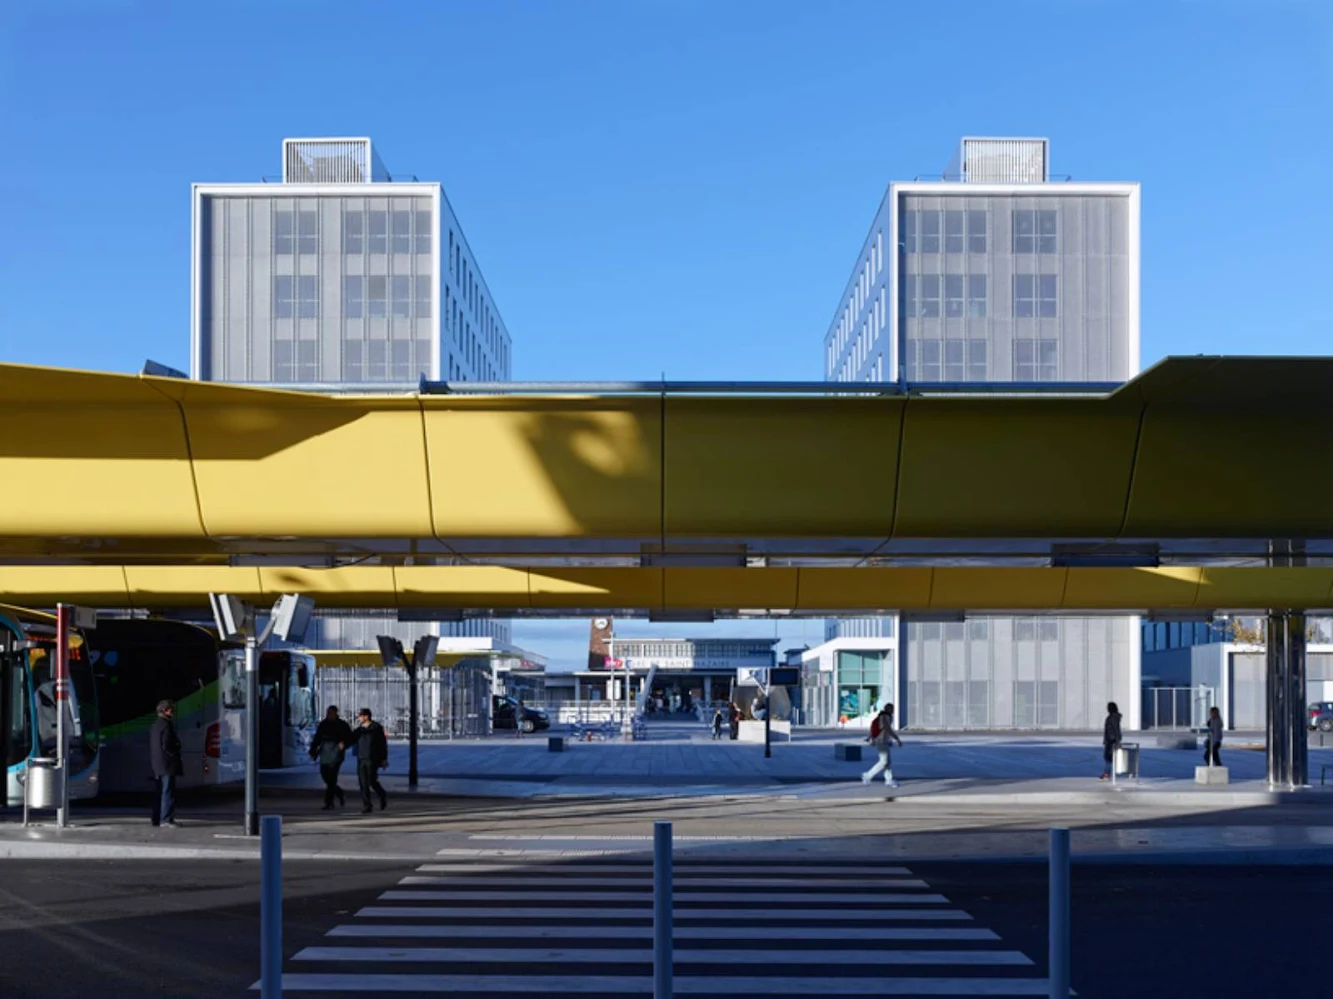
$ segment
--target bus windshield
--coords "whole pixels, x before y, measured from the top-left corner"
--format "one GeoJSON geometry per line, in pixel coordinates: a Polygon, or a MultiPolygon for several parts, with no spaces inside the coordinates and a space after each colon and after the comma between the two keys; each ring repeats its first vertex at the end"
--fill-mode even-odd
{"type": "MultiPolygon", "coordinates": [[[[97,754],[99,742],[99,724],[95,684],[87,650],[81,637],[72,637],[69,655],[69,669],[71,684],[70,729],[67,733],[67,749],[71,770],[78,772],[91,765],[97,754]]],[[[55,650],[53,646],[43,644],[29,652],[29,668],[32,678],[36,711],[37,750],[41,756],[55,757],[57,743],[57,718],[53,672],[55,650]]]]}

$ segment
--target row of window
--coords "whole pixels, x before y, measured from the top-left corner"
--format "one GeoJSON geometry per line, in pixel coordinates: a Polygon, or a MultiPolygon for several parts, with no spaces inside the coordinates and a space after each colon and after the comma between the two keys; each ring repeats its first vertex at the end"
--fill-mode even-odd
{"type": "MultiPolygon", "coordinates": [[[[411,340],[347,340],[342,343],[343,357],[342,379],[347,382],[385,381],[406,382],[414,381],[420,373],[429,373],[431,366],[431,342],[427,339],[411,340]]],[[[273,341],[273,381],[281,383],[312,383],[320,381],[318,340],[277,340],[273,341]]]]}
{"type": "MultiPolygon", "coordinates": [[[[987,213],[983,210],[947,210],[910,210],[903,213],[903,246],[906,253],[987,253],[987,213]]],[[[1013,209],[1011,249],[1016,253],[1054,254],[1058,252],[1058,211],[1046,209],[1013,209]]]]}
{"type": "MultiPolygon", "coordinates": [[[[983,274],[967,275],[906,275],[903,280],[904,314],[906,318],[987,318],[988,278],[983,274]]],[[[1058,279],[1056,275],[1041,274],[1037,275],[1014,275],[1013,282],[1012,315],[1016,318],[1058,318],[1058,279]]]]}
{"type": "MultiPolygon", "coordinates": [[[[967,339],[909,339],[905,342],[904,362],[907,381],[912,382],[977,382],[989,380],[988,367],[988,342],[982,338],[967,339]]],[[[1053,338],[1015,338],[1012,345],[1012,378],[1021,382],[1059,381],[1059,341],[1053,338]]],[[[922,624],[915,626],[923,629],[929,626],[922,624]]]]}
{"type": "MultiPolygon", "coordinates": [[[[347,254],[410,254],[427,254],[431,252],[432,231],[432,212],[429,208],[412,210],[398,209],[344,210],[342,221],[342,251],[347,254]]],[[[273,250],[276,255],[313,254],[319,253],[319,212],[314,209],[278,209],[274,211],[273,250]]]]}
{"type": "Polygon", "coordinates": [[[384,318],[391,314],[397,318],[429,318],[431,314],[431,276],[420,275],[414,278],[403,276],[373,276],[366,278],[359,276],[344,277],[344,314],[348,319],[373,318],[384,318]]]}

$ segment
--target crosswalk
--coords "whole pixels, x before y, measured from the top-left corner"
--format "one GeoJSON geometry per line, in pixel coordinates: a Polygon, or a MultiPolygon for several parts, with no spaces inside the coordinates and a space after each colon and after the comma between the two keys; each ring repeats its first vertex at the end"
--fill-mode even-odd
{"type": "MultiPolygon", "coordinates": [[[[288,960],[283,977],[284,994],[332,997],[371,992],[426,996],[443,994],[490,999],[510,994],[639,998],[652,993],[652,859],[635,855],[588,857],[526,854],[448,859],[420,866],[345,923],[330,929],[323,944],[302,948],[288,960]]],[[[696,860],[677,857],[674,875],[674,994],[680,996],[753,997],[974,996],[1045,996],[1048,982],[1034,974],[1033,963],[905,868],[889,864],[696,860]]]]}

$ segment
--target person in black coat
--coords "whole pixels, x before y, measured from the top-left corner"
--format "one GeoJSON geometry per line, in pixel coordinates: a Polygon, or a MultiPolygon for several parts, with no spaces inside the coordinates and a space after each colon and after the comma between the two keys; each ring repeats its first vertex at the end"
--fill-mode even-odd
{"type": "Polygon", "coordinates": [[[1110,778],[1112,768],[1114,764],[1114,752],[1120,745],[1122,738],[1121,721],[1122,717],[1115,702],[1109,702],[1107,708],[1108,713],[1104,725],[1103,741],[1105,768],[1100,779],[1105,780],[1110,778]]]}
{"type": "Polygon", "coordinates": [[[379,798],[381,810],[387,808],[387,795],[379,780],[378,771],[388,766],[387,739],[381,724],[373,721],[369,707],[358,711],[358,727],[356,731],[355,753],[358,760],[357,771],[362,800],[362,814],[373,811],[371,792],[376,792],[379,798]]]}
{"type": "Polygon", "coordinates": [[[312,740],[310,752],[311,758],[318,761],[321,777],[325,785],[324,810],[331,810],[336,797],[340,805],[345,804],[345,794],[338,785],[339,770],[344,760],[346,747],[354,741],[351,727],[341,719],[336,706],[329,706],[325,717],[318,726],[312,740]]]}
{"type": "Polygon", "coordinates": [[[151,729],[149,738],[150,758],[154,788],[151,816],[151,823],[153,827],[164,826],[175,829],[175,786],[176,778],[183,775],[181,744],[174,725],[174,702],[162,699],[157,706],[157,717],[151,729]]]}

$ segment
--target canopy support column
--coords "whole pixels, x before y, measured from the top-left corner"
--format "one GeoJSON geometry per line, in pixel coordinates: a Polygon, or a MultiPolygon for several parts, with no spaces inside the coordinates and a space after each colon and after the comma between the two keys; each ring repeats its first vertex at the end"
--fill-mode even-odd
{"type": "Polygon", "coordinates": [[[1306,713],[1306,618],[1302,612],[1270,611],[1267,621],[1267,673],[1266,677],[1267,767],[1268,783],[1275,788],[1298,788],[1308,784],[1308,743],[1306,713]]]}

